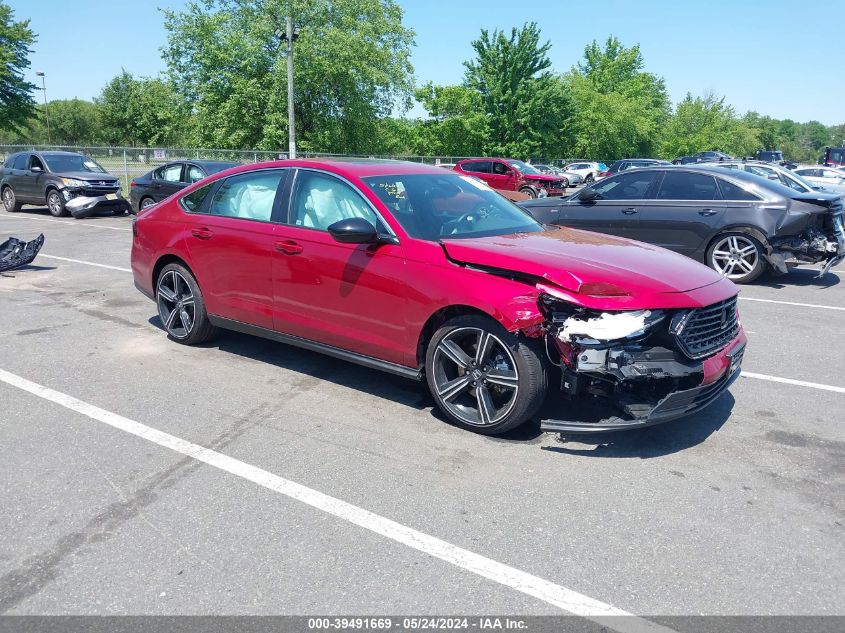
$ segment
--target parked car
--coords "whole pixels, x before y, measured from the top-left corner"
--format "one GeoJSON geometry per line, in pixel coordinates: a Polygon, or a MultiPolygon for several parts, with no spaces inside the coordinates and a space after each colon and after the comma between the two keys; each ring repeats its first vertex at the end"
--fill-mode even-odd
{"type": "Polygon", "coordinates": [[[10,155],[5,162],[0,175],[0,191],[5,209],[9,212],[19,212],[23,204],[46,205],[52,215],[58,217],[70,214],[77,219],[103,212],[124,214],[131,209],[129,203],[122,195],[119,179],[108,172],[93,159],[77,153],[53,151],[44,152],[26,151],[10,155]]]}
{"type": "Polygon", "coordinates": [[[800,166],[793,171],[806,181],[824,189],[840,193],[845,193],[845,170],[830,167],[820,166],[800,166]]]}
{"type": "Polygon", "coordinates": [[[704,163],[700,165],[726,169],[733,169],[745,171],[783,185],[799,192],[806,193],[823,188],[813,184],[794,172],[784,167],[759,161],[728,160],[723,162],[715,163],[704,163]]]}
{"type": "Polygon", "coordinates": [[[496,190],[518,191],[527,194],[532,198],[564,195],[569,183],[568,179],[561,177],[544,175],[529,164],[513,159],[491,158],[478,158],[459,161],[454,168],[455,172],[475,177],[483,181],[496,190]]]}
{"type": "Polygon", "coordinates": [[[606,165],[596,162],[583,161],[570,163],[565,166],[563,171],[565,175],[575,174],[581,177],[585,183],[591,183],[601,178],[601,174],[607,170],[606,165]]]}
{"type": "Polygon", "coordinates": [[[735,285],[704,266],[663,249],[581,231],[548,228],[477,180],[431,166],[391,161],[298,160],[248,165],[214,175],[139,215],[134,224],[131,263],[136,287],[156,302],[161,323],[171,339],[182,344],[201,344],[222,328],[246,332],[427,383],[439,411],[454,424],[485,434],[499,434],[520,424],[542,410],[542,429],[595,432],[646,426],[681,416],[712,403],[738,375],[745,338],[737,313],[735,285]],[[608,417],[597,420],[567,419],[580,398],[608,406],[608,417]]]}
{"type": "Polygon", "coordinates": [[[823,159],[823,164],[826,166],[841,167],[845,166],[845,147],[826,147],[823,159]]]}
{"type": "Polygon", "coordinates": [[[548,175],[561,177],[568,182],[568,186],[575,186],[583,183],[584,179],[579,175],[575,173],[566,173],[560,168],[551,165],[543,164],[534,164],[533,167],[542,173],[548,175]]]}
{"type": "Polygon", "coordinates": [[[234,162],[197,160],[175,161],[161,166],[130,182],[130,199],[133,210],[137,212],[159,202],[182,189],[191,183],[196,182],[210,175],[238,165],[234,162]]]}
{"type": "Polygon", "coordinates": [[[717,151],[705,151],[689,156],[682,156],[672,160],[673,164],[680,164],[682,165],[709,162],[716,162],[733,159],[730,155],[717,151]]]}
{"type": "Polygon", "coordinates": [[[798,263],[825,263],[824,273],[845,256],[845,227],[842,198],[836,194],[816,191],[800,192],[768,179],[744,171],[712,167],[641,168],[621,173],[585,189],[565,200],[528,201],[522,204],[540,222],[581,228],[639,240],[665,247],[704,263],[736,283],[746,283],[758,278],[769,266],[782,273],[798,263]]]}
{"type": "Polygon", "coordinates": [[[633,168],[646,167],[664,165],[672,165],[669,161],[654,159],[647,159],[634,158],[628,159],[618,160],[611,164],[605,175],[613,175],[622,171],[633,168]]]}
{"type": "Polygon", "coordinates": [[[451,170],[453,170],[456,164],[454,163],[438,163],[436,166],[440,168],[451,170]]]}

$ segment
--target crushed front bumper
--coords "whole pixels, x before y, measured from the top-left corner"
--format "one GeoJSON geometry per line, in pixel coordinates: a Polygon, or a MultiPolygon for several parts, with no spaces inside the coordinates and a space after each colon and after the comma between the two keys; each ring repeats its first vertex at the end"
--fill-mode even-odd
{"type": "Polygon", "coordinates": [[[701,365],[702,381],[697,387],[670,392],[658,400],[639,404],[635,407],[628,407],[628,415],[606,405],[598,411],[612,412],[608,415],[590,415],[591,421],[558,419],[559,412],[565,410],[578,410],[578,402],[565,398],[562,392],[552,395],[541,413],[541,430],[547,432],[584,433],[602,433],[646,427],[670,421],[696,412],[711,404],[740,376],[742,359],[747,340],[741,329],[738,336],[721,351],[703,361],[701,365]]]}
{"type": "Polygon", "coordinates": [[[75,218],[83,218],[100,213],[111,212],[131,212],[131,206],[129,201],[124,198],[118,191],[117,193],[94,196],[77,195],[65,201],[65,207],[70,214],[75,218]]]}

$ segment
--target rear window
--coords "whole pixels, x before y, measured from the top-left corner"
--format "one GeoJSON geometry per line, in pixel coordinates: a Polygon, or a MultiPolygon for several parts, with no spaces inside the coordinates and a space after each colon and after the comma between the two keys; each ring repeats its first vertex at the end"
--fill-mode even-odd
{"type": "Polygon", "coordinates": [[[720,178],[718,182],[723,198],[726,200],[734,201],[739,200],[743,201],[750,200],[760,200],[760,197],[731,182],[720,178]]]}
{"type": "Polygon", "coordinates": [[[657,199],[672,200],[713,200],[719,198],[719,192],[716,183],[715,177],[708,175],[677,171],[667,171],[664,177],[657,194],[657,199]]]}
{"type": "Polygon", "coordinates": [[[491,173],[491,169],[492,165],[491,161],[473,161],[469,162],[463,163],[460,166],[461,169],[468,172],[477,173],[491,173]]]}
{"type": "Polygon", "coordinates": [[[181,204],[186,211],[194,213],[199,212],[203,203],[208,195],[212,186],[215,183],[212,183],[199,188],[184,196],[180,200],[181,204]]]}

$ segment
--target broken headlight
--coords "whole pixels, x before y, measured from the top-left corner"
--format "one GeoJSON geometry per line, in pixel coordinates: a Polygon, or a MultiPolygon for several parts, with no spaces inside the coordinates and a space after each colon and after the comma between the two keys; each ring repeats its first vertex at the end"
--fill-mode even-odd
{"type": "Polygon", "coordinates": [[[665,313],[660,310],[640,310],[623,312],[603,312],[591,315],[584,315],[580,314],[571,316],[564,321],[557,335],[560,340],[566,342],[576,342],[582,345],[601,345],[609,342],[640,337],[665,317],[665,313]]]}
{"type": "Polygon", "coordinates": [[[61,178],[63,184],[68,187],[83,188],[87,185],[87,182],[83,180],[71,178],[61,178]]]}

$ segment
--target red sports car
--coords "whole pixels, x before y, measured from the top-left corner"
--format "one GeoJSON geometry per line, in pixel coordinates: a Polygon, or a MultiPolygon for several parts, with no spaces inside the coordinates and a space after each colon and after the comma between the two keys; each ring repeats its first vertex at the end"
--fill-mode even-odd
{"type": "Polygon", "coordinates": [[[710,269],[683,256],[639,242],[584,231],[546,227],[475,178],[423,165],[389,161],[327,161],[295,160],[236,167],[199,181],[139,215],[133,225],[132,267],[137,287],[157,303],[160,320],[172,340],[189,345],[207,341],[220,327],[250,333],[426,382],[440,411],[455,424],[486,434],[500,434],[537,415],[546,431],[604,431],[644,426],[679,417],[709,404],[738,376],[745,339],[737,312],[735,285],[710,269]],[[600,413],[583,413],[581,402],[601,403],[600,413]]]}

